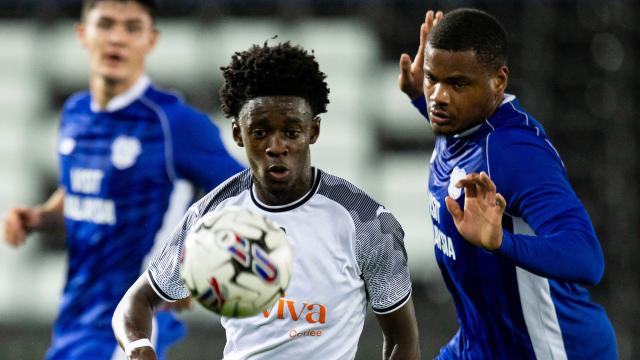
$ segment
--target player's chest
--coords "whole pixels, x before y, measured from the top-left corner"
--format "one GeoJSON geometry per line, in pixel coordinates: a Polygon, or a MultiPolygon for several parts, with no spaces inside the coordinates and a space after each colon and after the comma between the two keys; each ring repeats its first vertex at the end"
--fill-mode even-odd
{"type": "Polygon", "coordinates": [[[428,192],[427,200],[429,213],[433,226],[433,237],[436,259],[441,265],[453,272],[465,272],[465,261],[476,256],[478,249],[466,241],[459,233],[447,208],[445,199],[449,197],[456,201],[460,207],[464,207],[464,190],[456,186],[457,182],[472,173],[488,172],[487,159],[482,144],[469,144],[450,151],[436,147],[430,165],[428,192]]]}
{"type": "Polygon", "coordinates": [[[60,128],[57,146],[60,160],[62,181],[71,192],[90,194],[105,194],[119,188],[124,189],[143,183],[150,184],[159,181],[167,181],[167,169],[168,141],[160,126],[149,122],[114,122],[107,119],[92,119],[91,122],[68,124],[60,128]]]}

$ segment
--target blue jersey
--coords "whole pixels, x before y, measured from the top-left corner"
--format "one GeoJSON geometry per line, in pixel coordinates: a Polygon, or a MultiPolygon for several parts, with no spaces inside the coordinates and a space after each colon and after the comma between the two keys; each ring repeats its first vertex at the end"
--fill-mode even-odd
{"type": "Polygon", "coordinates": [[[116,348],[116,342],[111,329],[111,318],[117,304],[145,267],[145,258],[155,246],[161,246],[193,200],[192,184],[209,190],[243,168],[226,152],[217,129],[206,115],[188,106],[176,96],[159,90],[150,85],[147,77],[143,76],[129,91],[111,100],[106,109],[97,111],[88,92],[73,95],[64,105],[59,131],[60,186],[65,190],[64,212],[68,258],[68,272],[59,314],[54,326],[53,343],[47,358],[63,359],[72,358],[109,359],[116,348]]]}
{"type": "MultiPolygon", "coordinates": [[[[570,186],[562,161],[545,134],[543,127],[520,107],[514,96],[508,95],[495,113],[480,125],[455,136],[437,136],[429,174],[429,209],[433,225],[436,260],[455,303],[460,329],[448,345],[441,350],[439,359],[617,359],[614,332],[604,310],[591,301],[584,285],[593,285],[600,281],[604,268],[603,255],[596,235],[585,209],[570,186]],[[503,243],[496,252],[488,252],[467,242],[459,233],[445,205],[445,196],[451,196],[462,207],[464,203],[464,191],[453,185],[468,173],[487,172],[507,202],[503,223],[503,243]]],[[[427,114],[423,97],[416,104],[422,113],[427,114]]]]}

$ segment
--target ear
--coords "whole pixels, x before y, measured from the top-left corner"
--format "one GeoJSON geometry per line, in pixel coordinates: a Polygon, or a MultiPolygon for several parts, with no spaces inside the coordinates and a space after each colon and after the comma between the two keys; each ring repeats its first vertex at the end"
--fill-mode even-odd
{"type": "Polygon", "coordinates": [[[232,135],[234,140],[239,147],[244,147],[244,146],[241,133],[241,129],[238,121],[234,120],[232,123],[232,135]]]}
{"type": "Polygon", "coordinates": [[[492,79],[492,85],[495,93],[501,98],[507,88],[508,82],[509,69],[506,65],[502,65],[502,66],[498,68],[494,75],[492,79]]]}
{"type": "Polygon", "coordinates": [[[309,144],[314,144],[317,140],[320,134],[320,128],[321,120],[319,116],[317,116],[312,120],[311,125],[311,134],[309,144]]]}
{"type": "Polygon", "coordinates": [[[150,42],[149,47],[147,50],[147,52],[149,52],[154,49],[158,41],[160,36],[160,31],[154,28],[153,27],[152,32],[150,38],[150,42]]]}
{"type": "Polygon", "coordinates": [[[75,25],[75,31],[76,37],[83,47],[87,48],[86,41],[86,28],[84,22],[80,22],[75,25]]]}

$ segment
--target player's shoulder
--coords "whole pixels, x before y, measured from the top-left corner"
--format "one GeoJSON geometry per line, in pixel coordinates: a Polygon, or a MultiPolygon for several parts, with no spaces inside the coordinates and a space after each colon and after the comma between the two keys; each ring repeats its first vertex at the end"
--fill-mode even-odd
{"type": "Polygon", "coordinates": [[[62,108],[63,112],[81,110],[85,110],[90,108],[91,98],[89,91],[85,90],[79,91],[74,93],[68,97],[64,103],[62,108]]]}
{"type": "Polygon", "coordinates": [[[246,169],[232,176],[217,186],[197,202],[192,205],[191,209],[200,216],[215,209],[226,200],[240,195],[246,191],[250,191],[251,185],[251,174],[249,169],[246,169]]]}
{"type": "Polygon", "coordinates": [[[381,204],[364,191],[346,179],[328,173],[322,170],[317,169],[321,177],[319,187],[317,193],[333,201],[338,204],[353,215],[357,214],[360,221],[372,220],[376,218],[382,213],[390,213],[381,204]]]}
{"type": "Polygon", "coordinates": [[[208,121],[208,116],[201,111],[192,106],[186,102],[181,94],[175,91],[164,90],[151,85],[144,94],[145,98],[156,107],[160,108],[165,114],[170,122],[202,121],[204,120],[208,121]]]}
{"type": "Polygon", "coordinates": [[[487,138],[489,139],[489,145],[498,148],[528,144],[542,144],[548,141],[547,135],[541,123],[536,120],[533,116],[520,107],[517,101],[513,100],[502,105],[493,119],[487,121],[492,126],[492,130],[487,138]]]}

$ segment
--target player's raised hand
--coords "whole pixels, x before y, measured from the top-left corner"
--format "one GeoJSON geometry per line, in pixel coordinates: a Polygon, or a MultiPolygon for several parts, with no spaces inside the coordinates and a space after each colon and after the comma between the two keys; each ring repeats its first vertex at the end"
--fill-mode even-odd
{"type": "Polygon", "coordinates": [[[456,201],[448,196],[445,200],[447,208],[454,220],[456,227],[460,233],[466,240],[475,245],[490,251],[496,250],[501,246],[503,234],[502,233],[502,219],[506,206],[506,201],[502,195],[496,193],[496,186],[484,171],[479,174],[473,172],[457,182],[456,187],[463,188],[465,193],[464,210],[462,210],[456,201]]]}
{"type": "Polygon", "coordinates": [[[415,57],[412,61],[409,55],[405,53],[401,54],[399,62],[400,72],[398,79],[398,83],[400,90],[406,94],[412,100],[423,94],[423,81],[424,75],[423,71],[424,53],[424,49],[426,45],[427,37],[432,28],[443,18],[443,12],[439,11],[435,12],[429,9],[425,15],[425,20],[420,29],[420,41],[418,50],[415,57]]]}
{"type": "Polygon", "coordinates": [[[156,353],[153,348],[149,347],[143,347],[139,348],[136,348],[126,357],[130,360],[157,360],[158,358],[156,353]]]}
{"type": "Polygon", "coordinates": [[[4,240],[10,245],[16,247],[23,244],[28,234],[39,226],[42,220],[39,212],[37,209],[22,207],[16,207],[9,210],[5,216],[4,221],[4,240]]]}

